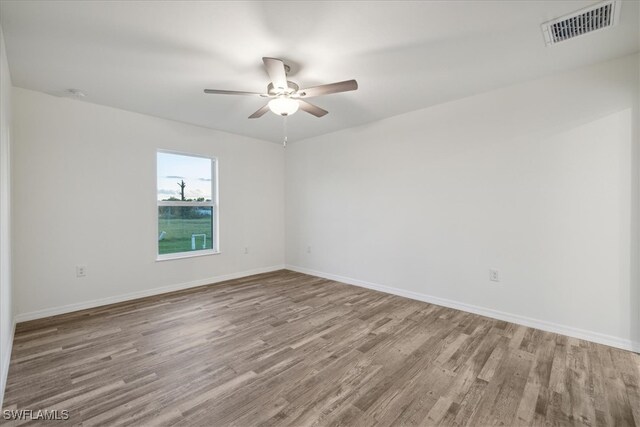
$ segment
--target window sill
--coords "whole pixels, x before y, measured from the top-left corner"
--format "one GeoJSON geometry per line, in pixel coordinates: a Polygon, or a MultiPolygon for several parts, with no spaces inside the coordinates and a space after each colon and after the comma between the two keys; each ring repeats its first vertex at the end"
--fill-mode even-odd
{"type": "Polygon", "coordinates": [[[158,255],[155,262],[189,258],[212,255],[218,255],[222,252],[211,250],[201,250],[203,251],[191,252],[186,252],[176,253],[170,254],[158,255]]]}

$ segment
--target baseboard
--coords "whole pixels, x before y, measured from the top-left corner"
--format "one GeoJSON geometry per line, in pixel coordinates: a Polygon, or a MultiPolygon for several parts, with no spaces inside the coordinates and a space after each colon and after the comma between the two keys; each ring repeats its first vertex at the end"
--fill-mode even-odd
{"type": "Polygon", "coordinates": [[[617,337],[533,318],[468,304],[420,293],[337,275],[286,264],[286,269],[331,280],[399,296],[480,315],[521,325],[568,336],[631,351],[640,352],[640,343],[617,337]]]}
{"type": "Polygon", "coordinates": [[[16,315],[16,322],[18,323],[77,311],[117,303],[160,294],[226,281],[263,273],[271,272],[286,268],[282,265],[277,265],[275,266],[265,267],[241,272],[218,276],[172,285],[108,297],[84,302],[49,308],[41,310],[24,313],[16,315]]]}
{"type": "Polygon", "coordinates": [[[8,348],[6,349],[7,353],[7,357],[3,358],[4,363],[0,368],[0,409],[3,409],[4,396],[8,375],[11,357],[13,341],[16,325],[16,321],[14,320],[8,341],[8,348]]]}

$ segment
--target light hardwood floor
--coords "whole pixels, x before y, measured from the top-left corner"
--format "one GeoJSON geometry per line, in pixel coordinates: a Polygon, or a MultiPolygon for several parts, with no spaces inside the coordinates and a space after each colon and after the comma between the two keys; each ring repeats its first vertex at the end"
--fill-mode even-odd
{"type": "Polygon", "coordinates": [[[210,426],[295,425],[511,425],[632,425],[640,423],[640,358],[637,354],[458,311],[287,271],[281,271],[19,324],[16,333],[5,398],[5,409],[69,409],[70,423],[88,425],[202,425],[210,426]]]}

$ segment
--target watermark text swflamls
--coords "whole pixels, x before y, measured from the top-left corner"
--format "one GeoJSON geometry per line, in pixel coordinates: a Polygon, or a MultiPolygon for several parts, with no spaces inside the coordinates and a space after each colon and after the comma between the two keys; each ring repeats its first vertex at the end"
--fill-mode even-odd
{"type": "Polygon", "coordinates": [[[20,409],[14,410],[3,410],[3,416],[4,420],[40,420],[45,421],[49,420],[54,421],[65,420],[69,419],[69,410],[42,410],[20,409]]]}

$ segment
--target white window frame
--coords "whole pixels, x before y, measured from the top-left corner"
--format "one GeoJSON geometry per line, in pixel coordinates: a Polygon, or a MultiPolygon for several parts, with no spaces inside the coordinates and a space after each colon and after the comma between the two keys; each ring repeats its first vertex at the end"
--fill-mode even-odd
{"type": "Polygon", "coordinates": [[[212,156],[162,149],[157,149],[155,153],[156,177],[155,176],[156,187],[154,193],[156,201],[155,211],[156,225],[155,229],[156,261],[162,261],[220,254],[219,233],[219,211],[218,188],[218,158],[212,156]],[[183,252],[179,252],[168,254],[159,254],[159,247],[158,235],[159,225],[159,206],[192,206],[211,207],[213,218],[212,223],[213,245],[214,249],[198,250],[183,252]],[[204,158],[210,160],[211,164],[211,202],[205,202],[162,201],[157,199],[158,184],[157,177],[158,165],[157,154],[162,153],[193,157],[204,158]]]}

